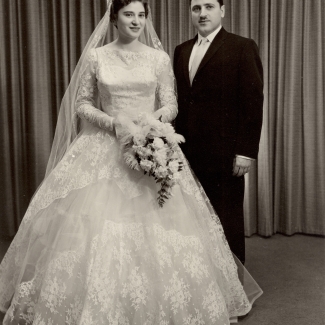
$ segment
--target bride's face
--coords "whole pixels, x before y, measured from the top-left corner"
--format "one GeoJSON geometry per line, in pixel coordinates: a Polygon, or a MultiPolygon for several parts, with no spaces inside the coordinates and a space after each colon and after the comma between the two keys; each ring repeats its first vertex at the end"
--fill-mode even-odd
{"type": "Polygon", "coordinates": [[[119,10],[117,20],[117,26],[119,35],[128,38],[135,39],[139,37],[145,26],[146,20],[145,13],[145,9],[143,5],[140,1],[133,1],[128,5],[119,10]]]}

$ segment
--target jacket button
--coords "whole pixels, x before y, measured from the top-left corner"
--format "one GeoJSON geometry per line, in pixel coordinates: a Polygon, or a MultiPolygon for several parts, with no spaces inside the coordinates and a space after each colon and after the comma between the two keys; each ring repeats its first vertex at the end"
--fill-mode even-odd
{"type": "Polygon", "coordinates": [[[192,99],[190,102],[190,105],[193,105],[194,103],[192,99]]]}

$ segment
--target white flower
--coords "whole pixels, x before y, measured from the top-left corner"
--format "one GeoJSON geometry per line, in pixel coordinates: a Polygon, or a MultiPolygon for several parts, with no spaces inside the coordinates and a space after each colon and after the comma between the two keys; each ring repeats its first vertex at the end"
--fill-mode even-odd
{"type": "Polygon", "coordinates": [[[180,143],[184,143],[185,141],[185,139],[182,135],[175,133],[174,136],[175,141],[179,144],[180,143]]]}
{"type": "Polygon", "coordinates": [[[168,175],[168,171],[166,167],[162,166],[158,167],[155,171],[155,173],[156,177],[160,178],[164,178],[168,175]]]}
{"type": "Polygon", "coordinates": [[[126,163],[129,167],[129,168],[134,169],[140,171],[140,167],[138,162],[133,154],[129,151],[123,155],[126,163]]]}
{"type": "Polygon", "coordinates": [[[153,162],[150,161],[145,159],[146,160],[142,160],[140,163],[141,168],[145,171],[148,172],[150,171],[153,166],[153,162]]]}
{"type": "Polygon", "coordinates": [[[172,179],[175,181],[177,181],[181,179],[181,174],[179,172],[175,172],[177,173],[174,173],[172,179]]]}
{"type": "Polygon", "coordinates": [[[174,145],[185,142],[185,138],[181,135],[176,133],[170,133],[166,135],[165,135],[167,142],[174,146],[174,145]]]}
{"type": "Polygon", "coordinates": [[[133,146],[133,148],[140,158],[148,158],[151,154],[152,156],[152,151],[148,148],[140,146],[133,146]]]}
{"type": "Polygon", "coordinates": [[[160,149],[164,147],[164,141],[160,138],[155,138],[152,144],[154,148],[159,150],[160,149]]]}
{"type": "Polygon", "coordinates": [[[179,162],[176,160],[172,160],[174,161],[169,162],[168,166],[170,170],[173,174],[178,172],[179,166],[179,162]]]}
{"type": "Polygon", "coordinates": [[[153,153],[154,160],[160,165],[165,167],[167,163],[167,153],[165,149],[165,148],[158,150],[153,153]]]}

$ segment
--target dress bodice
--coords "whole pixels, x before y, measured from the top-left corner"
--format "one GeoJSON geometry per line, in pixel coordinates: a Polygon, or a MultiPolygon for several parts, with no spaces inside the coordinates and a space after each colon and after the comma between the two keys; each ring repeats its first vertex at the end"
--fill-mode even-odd
{"type": "Polygon", "coordinates": [[[76,107],[78,115],[92,122],[99,118],[108,120],[98,109],[96,98],[99,96],[102,111],[110,117],[116,117],[121,111],[132,117],[136,117],[140,112],[153,112],[158,109],[162,109],[163,112],[168,115],[167,120],[172,120],[177,115],[177,106],[174,88],[174,77],[169,57],[165,52],[149,48],[145,51],[139,52],[135,52],[113,49],[108,45],[100,48],[91,50],[88,59],[88,64],[84,72],[81,77],[81,84],[77,98],[76,107]]]}
{"type": "Polygon", "coordinates": [[[154,108],[156,89],[158,86],[158,78],[169,58],[162,54],[156,50],[152,50],[144,52],[132,52],[126,51],[108,50],[104,47],[98,51],[98,64],[97,73],[98,87],[102,105],[104,111],[111,115],[116,111],[122,110],[143,111],[153,112],[154,108]]]}

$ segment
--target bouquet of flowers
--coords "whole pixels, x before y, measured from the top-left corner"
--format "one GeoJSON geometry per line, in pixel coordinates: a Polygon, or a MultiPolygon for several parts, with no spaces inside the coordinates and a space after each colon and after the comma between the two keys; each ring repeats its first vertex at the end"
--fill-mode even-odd
{"type": "Polygon", "coordinates": [[[160,188],[157,199],[160,207],[162,207],[166,200],[172,196],[171,191],[172,187],[177,183],[180,177],[179,173],[183,167],[182,163],[179,159],[175,151],[177,144],[186,141],[182,135],[175,133],[173,126],[169,123],[164,123],[147,113],[141,113],[135,124],[128,128],[128,133],[124,130],[124,134],[119,138],[124,147],[124,152],[123,156],[125,161],[130,168],[135,170],[142,171],[150,176],[154,177],[157,183],[160,183],[160,188]]]}

